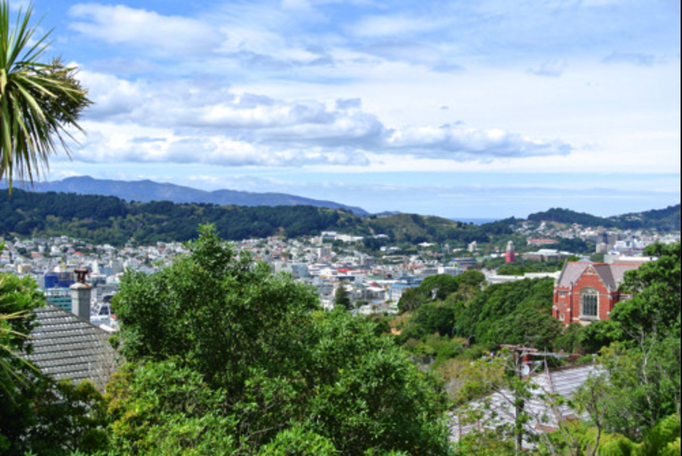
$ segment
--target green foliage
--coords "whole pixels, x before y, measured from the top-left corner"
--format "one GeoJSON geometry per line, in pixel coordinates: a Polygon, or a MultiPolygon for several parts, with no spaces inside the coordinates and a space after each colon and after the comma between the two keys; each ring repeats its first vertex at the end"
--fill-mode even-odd
{"type": "Polygon", "coordinates": [[[637,229],[652,228],[662,230],[680,230],[680,204],[659,210],[652,210],[637,214],[627,214],[619,216],[605,218],[599,217],[584,213],[580,213],[565,209],[554,208],[550,210],[529,215],[528,220],[537,222],[544,221],[551,221],[559,223],[568,224],[578,223],[585,226],[627,229],[637,229]]]}
{"type": "Polygon", "coordinates": [[[48,380],[44,389],[34,398],[33,405],[35,411],[34,422],[30,428],[28,445],[31,450],[41,454],[68,454],[75,451],[94,452],[105,449],[107,445],[107,436],[105,431],[106,419],[103,397],[92,383],[85,381],[75,385],[69,380],[63,380],[54,384],[48,380]]]}
{"type": "Polygon", "coordinates": [[[658,260],[643,264],[636,270],[627,273],[621,291],[633,294],[631,299],[619,302],[612,313],[609,321],[591,325],[583,331],[581,344],[592,351],[602,345],[598,361],[606,374],[601,387],[606,390],[598,395],[604,401],[602,423],[603,428],[609,432],[622,434],[634,439],[641,435],[642,429],[651,428],[666,416],[679,414],[681,393],[680,376],[681,351],[680,346],[680,243],[672,245],[655,245],[648,247],[645,254],[659,256],[658,260]]]}
{"type": "MultiPolygon", "coordinates": [[[[413,308],[412,312],[401,316],[399,326],[401,333],[394,337],[397,344],[402,346],[424,365],[439,371],[452,358],[476,360],[488,350],[497,350],[499,343],[517,344],[544,349],[551,348],[562,333],[562,326],[550,313],[554,281],[550,279],[520,281],[490,286],[481,291],[482,274],[476,271],[470,271],[455,278],[450,277],[444,280],[439,275],[429,281],[425,280],[420,287],[403,294],[400,303],[407,308],[413,308]],[[449,293],[443,302],[437,299],[437,283],[449,293]],[[479,346],[465,347],[465,342],[471,335],[479,346]],[[463,339],[451,339],[454,335],[463,339]]],[[[447,382],[455,381],[451,372],[445,366],[441,373],[447,382]]]]}
{"type": "Polygon", "coordinates": [[[551,350],[563,329],[561,323],[553,317],[547,309],[546,301],[527,301],[515,309],[511,314],[497,322],[494,326],[496,334],[495,338],[491,338],[486,335],[480,342],[502,341],[504,343],[522,345],[551,350]]]}
{"type": "Polygon", "coordinates": [[[122,324],[123,354],[130,361],[145,359],[162,360],[174,357],[193,361],[195,367],[213,385],[239,390],[244,386],[245,367],[268,369],[272,374],[289,371],[300,347],[300,331],[308,325],[309,313],[318,306],[317,297],[308,289],[287,276],[275,277],[264,263],[253,265],[250,257],[243,254],[237,259],[232,248],[222,243],[213,227],[202,227],[200,239],[188,244],[191,254],[158,273],[150,276],[142,273],[129,272],[122,281],[119,298],[114,309],[122,324]]]}
{"type": "Polygon", "coordinates": [[[583,350],[581,343],[582,339],[582,335],[586,328],[578,323],[572,323],[565,328],[562,334],[557,337],[554,344],[554,349],[558,351],[563,351],[567,353],[575,353],[583,350]]]}
{"type": "Polygon", "coordinates": [[[605,259],[605,254],[603,253],[595,253],[590,256],[590,261],[597,263],[603,263],[605,259]]]}
{"type": "Polygon", "coordinates": [[[353,305],[350,298],[349,293],[347,292],[343,283],[340,283],[335,292],[334,301],[334,306],[336,307],[345,309],[349,311],[353,309],[353,305]]]}
{"type": "Polygon", "coordinates": [[[29,278],[20,279],[11,274],[0,274],[0,418],[0,449],[10,454],[19,451],[20,443],[32,421],[32,403],[25,393],[32,388],[33,368],[23,355],[30,348],[27,337],[34,325],[34,318],[29,311],[44,304],[44,299],[38,291],[35,282],[29,278]]]}
{"type": "Polygon", "coordinates": [[[581,421],[565,422],[561,431],[556,431],[550,435],[550,440],[553,444],[551,450],[542,446],[540,454],[552,454],[586,456],[594,454],[606,456],[675,456],[679,455],[680,429],[680,415],[671,415],[663,419],[654,427],[646,431],[642,442],[638,443],[621,434],[605,432],[600,432],[598,428],[581,421]]]}
{"type": "MultiPolygon", "coordinates": [[[[3,198],[7,191],[0,191],[0,233],[30,236],[67,235],[98,244],[124,245],[131,237],[143,244],[152,244],[158,241],[186,241],[196,238],[196,226],[209,223],[214,225],[222,238],[232,240],[283,235],[290,237],[317,235],[322,231],[337,231],[366,236],[376,234],[375,230],[397,230],[401,220],[388,220],[380,227],[375,226],[370,219],[364,219],[342,210],[334,210],[309,206],[256,207],[222,206],[201,203],[193,204],[175,204],[167,201],[144,203],[126,202],[118,198],[92,195],[80,195],[50,192],[44,193],[29,193],[15,189],[11,198],[3,198]]],[[[413,215],[410,219],[417,218],[425,227],[425,239],[434,243],[439,239],[447,240],[444,232],[455,237],[466,236],[470,230],[479,231],[480,227],[461,224],[447,220],[413,215]]]]}
{"type": "Polygon", "coordinates": [[[475,336],[477,343],[497,343],[522,344],[533,347],[546,348],[550,340],[559,334],[557,323],[551,316],[551,309],[553,293],[553,279],[548,279],[525,280],[492,285],[474,297],[457,316],[455,335],[462,337],[475,336]]]}
{"type": "Polygon", "coordinates": [[[10,274],[0,274],[0,392],[12,396],[17,385],[22,382],[23,371],[33,369],[25,359],[22,352],[30,349],[30,344],[27,344],[28,336],[33,328],[35,316],[30,313],[34,308],[44,305],[44,298],[37,288],[35,281],[30,276],[22,279],[10,274]]]}
{"type": "Polygon", "coordinates": [[[128,273],[124,279],[115,309],[122,322],[122,349],[129,363],[111,384],[108,391],[113,454],[162,454],[169,449],[191,454],[235,453],[252,454],[310,454],[314,453],[360,455],[372,448],[383,451],[398,450],[428,454],[448,454],[447,431],[442,420],[447,403],[436,379],[418,370],[389,338],[376,338],[376,326],[369,320],[351,317],[347,311],[317,312],[317,298],[312,290],[285,276],[273,276],[267,267],[253,263],[248,256],[235,257],[233,251],[222,243],[212,227],[203,227],[200,238],[190,244],[191,254],[160,273],[150,276],[128,273]]]}
{"type": "Polygon", "coordinates": [[[627,272],[620,292],[631,294],[632,298],[619,302],[611,314],[611,320],[597,322],[587,327],[581,338],[581,343],[588,352],[594,353],[614,342],[624,343],[630,346],[640,346],[648,339],[660,340],[670,337],[680,337],[680,304],[681,300],[680,285],[682,278],[681,270],[680,243],[669,245],[655,244],[645,249],[645,254],[658,257],[656,261],[645,263],[635,270],[627,272]]]}
{"type": "Polygon", "coordinates": [[[308,379],[313,386],[307,421],[314,431],[331,439],[343,454],[361,454],[367,449],[400,450],[421,454],[448,454],[447,433],[440,416],[447,404],[435,378],[429,374],[421,372],[410,362],[402,351],[385,338],[378,339],[373,335],[370,322],[354,318],[344,312],[335,312],[330,316],[318,314],[311,331],[312,363],[310,368],[315,377],[308,379]]]}
{"type": "Polygon", "coordinates": [[[453,242],[458,244],[465,245],[475,240],[480,243],[489,241],[489,237],[493,230],[487,230],[483,227],[456,222],[444,218],[419,216],[414,214],[399,214],[386,217],[371,219],[366,219],[366,223],[375,234],[387,234],[392,241],[414,244],[425,242],[441,243],[446,242],[453,242]]]}
{"type": "MultiPolygon", "coordinates": [[[[528,273],[553,272],[561,270],[565,262],[560,260],[539,261],[521,258],[512,263],[500,265],[497,271],[497,275],[522,275],[528,273]]],[[[495,260],[499,261],[503,259],[495,259],[493,260],[489,260],[484,263],[484,267],[488,268],[495,265],[495,260]]]]}
{"type": "Polygon", "coordinates": [[[440,303],[426,303],[419,308],[415,313],[412,323],[421,327],[422,331],[427,334],[437,333],[443,335],[453,336],[455,321],[455,312],[456,308],[454,304],[440,303]]]}
{"type": "Polygon", "coordinates": [[[652,426],[664,416],[680,412],[680,337],[665,339],[661,341],[647,340],[645,346],[629,349],[621,344],[615,344],[602,351],[599,361],[608,373],[609,382],[614,390],[614,399],[610,406],[612,411],[607,426],[610,430],[628,435],[635,435],[642,426],[652,426]]]}
{"type": "Polygon", "coordinates": [[[424,302],[426,298],[417,288],[406,290],[403,294],[402,294],[398,304],[399,310],[401,313],[408,312],[415,310],[421,306],[424,302]]]}
{"type": "Polygon", "coordinates": [[[664,231],[680,231],[681,221],[680,212],[681,206],[678,204],[663,209],[646,211],[638,214],[626,214],[610,218],[618,224],[621,229],[638,229],[653,228],[664,231]]]}
{"type": "Polygon", "coordinates": [[[528,425],[532,419],[532,413],[524,406],[533,396],[537,386],[531,382],[518,376],[521,358],[519,353],[503,349],[494,356],[474,362],[462,375],[463,385],[458,393],[457,402],[462,403],[474,398],[481,398],[475,403],[462,406],[457,409],[457,417],[461,425],[476,424],[477,429],[473,429],[472,436],[464,441],[465,448],[471,449],[472,440],[479,440],[478,447],[482,454],[487,454],[495,448],[503,454],[518,454],[523,442],[538,442],[535,433],[529,430],[528,425]],[[494,392],[505,398],[500,402],[490,400],[492,396],[482,397],[494,392]],[[505,424],[500,424],[499,415],[505,415],[514,419],[505,424]],[[509,452],[513,441],[515,445],[515,451],[509,452]]]}
{"type": "Polygon", "coordinates": [[[0,394],[0,438],[0,455],[23,455],[29,453],[52,456],[66,456],[78,451],[95,452],[105,449],[107,445],[107,438],[104,428],[106,418],[103,412],[103,403],[101,395],[92,384],[85,382],[74,386],[66,381],[57,383],[35,372],[27,372],[24,381],[17,389],[17,396],[10,398],[0,394]]]}
{"type": "Polygon", "coordinates": [[[485,281],[485,276],[478,271],[471,270],[457,276],[452,276],[445,274],[426,277],[416,289],[409,290],[402,295],[398,305],[401,313],[416,310],[424,303],[432,301],[441,301],[445,299],[450,295],[457,292],[463,295],[468,295],[479,290],[485,281]]]}
{"type": "Polygon", "coordinates": [[[528,220],[537,222],[548,221],[556,222],[566,224],[579,224],[589,226],[594,226],[613,227],[614,223],[605,218],[595,216],[585,213],[579,213],[568,209],[558,208],[552,208],[546,211],[528,215],[528,220]]]}
{"type": "Polygon", "coordinates": [[[671,415],[664,418],[646,433],[639,450],[636,456],[676,456],[680,454],[680,442],[681,424],[680,415],[671,415]]]}
{"type": "Polygon", "coordinates": [[[68,130],[72,128],[80,129],[77,120],[82,110],[91,103],[75,75],[76,70],[65,66],[59,59],[47,64],[41,61],[49,44],[49,32],[42,36],[35,35],[39,26],[29,26],[32,10],[30,6],[25,13],[20,10],[14,28],[10,26],[11,21],[10,5],[4,0],[0,4],[0,111],[2,115],[2,124],[0,130],[0,179],[6,178],[11,189],[14,177],[25,178],[32,182],[60,146],[68,151],[66,141],[71,135],[68,130]]]}
{"type": "Polygon", "coordinates": [[[605,456],[633,456],[637,455],[637,445],[632,441],[623,435],[607,433],[600,436],[599,441],[597,445],[597,431],[595,428],[590,428],[582,433],[577,435],[577,443],[582,451],[581,454],[593,454],[596,445],[597,454],[605,456]]]}
{"type": "MultiPolygon", "coordinates": [[[[595,250],[596,246],[593,242],[584,240],[580,238],[560,238],[558,243],[552,247],[558,250],[570,252],[576,254],[580,254],[587,255],[592,254],[595,250]]],[[[567,260],[571,261],[577,261],[575,256],[567,260]]]]}
{"type": "Polygon", "coordinates": [[[671,245],[657,244],[647,247],[645,254],[659,258],[655,261],[645,263],[638,268],[626,273],[625,279],[621,287],[622,291],[633,295],[632,299],[619,303],[612,312],[611,319],[621,328],[623,340],[636,340],[649,336],[659,338],[664,338],[673,335],[679,336],[680,326],[680,304],[682,300],[680,290],[682,281],[681,266],[681,243],[671,245]]]}
{"type": "Polygon", "coordinates": [[[457,444],[457,456],[464,456],[474,455],[478,456],[510,456],[515,454],[513,442],[506,438],[497,430],[483,430],[466,436],[457,444]]]}
{"type": "Polygon", "coordinates": [[[226,405],[227,399],[223,390],[207,388],[203,376],[188,366],[183,366],[175,360],[171,359],[157,363],[128,364],[115,374],[107,388],[106,396],[110,423],[111,449],[113,454],[176,454],[181,449],[187,454],[223,454],[235,451],[239,445],[234,436],[236,425],[234,416],[222,416],[221,411],[226,405]]]}
{"type": "Polygon", "coordinates": [[[289,429],[286,429],[277,434],[273,441],[266,445],[258,452],[258,456],[327,456],[340,454],[334,447],[333,443],[328,439],[308,430],[299,425],[296,425],[289,429]]]}

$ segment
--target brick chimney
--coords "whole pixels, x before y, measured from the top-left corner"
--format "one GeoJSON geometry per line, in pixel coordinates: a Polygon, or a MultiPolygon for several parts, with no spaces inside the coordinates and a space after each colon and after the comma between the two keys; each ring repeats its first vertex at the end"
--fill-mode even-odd
{"type": "Polygon", "coordinates": [[[84,320],[90,322],[91,287],[85,283],[85,278],[89,270],[79,268],[74,271],[77,276],[77,282],[70,286],[71,293],[72,309],[72,313],[84,320]]]}

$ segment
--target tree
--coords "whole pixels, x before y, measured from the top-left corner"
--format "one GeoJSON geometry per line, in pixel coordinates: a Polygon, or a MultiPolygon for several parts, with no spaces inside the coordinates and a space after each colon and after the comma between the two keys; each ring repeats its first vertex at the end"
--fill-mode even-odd
{"type": "Polygon", "coordinates": [[[504,349],[495,355],[473,362],[461,375],[464,383],[458,394],[457,401],[462,402],[472,399],[479,398],[454,411],[455,428],[460,429],[462,425],[475,425],[469,434],[461,437],[458,445],[462,454],[505,455],[516,455],[525,454],[524,447],[529,443],[537,444],[545,436],[533,424],[545,422],[544,413],[525,404],[545,399],[544,394],[538,390],[538,385],[521,375],[523,351],[519,349],[504,349]]]}
{"type": "Polygon", "coordinates": [[[353,305],[350,298],[348,293],[345,288],[344,282],[340,283],[335,292],[334,301],[334,306],[338,308],[342,308],[349,311],[353,309],[353,305]]]}
{"type": "Polygon", "coordinates": [[[681,393],[680,378],[681,349],[680,344],[680,242],[672,245],[655,244],[644,250],[647,255],[658,256],[657,260],[641,265],[638,269],[627,273],[621,290],[633,297],[616,304],[610,320],[587,326],[581,336],[581,344],[592,351],[602,347],[598,360],[605,374],[605,379],[612,394],[599,393],[598,397],[604,402],[600,428],[607,432],[620,434],[636,439],[640,437],[643,429],[650,429],[667,416],[680,414],[681,393]]]}
{"type": "Polygon", "coordinates": [[[126,273],[114,309],[121,322],[122,351],[128,363],[108,386],[111,442],[113,454],[163,454],[168,451],[198,454],[302,454],[317,451],[361,456],[370,449],[385,451],[396,450],[439,455],[449,454],[447,430],[443,423],[446,401],[440,385],[431,374],[421,372],[389,338],[375,336],[375,324],[342,311],[322,312],[315,292],[285,275],[273,275],[267,265],[253,262],[247,254],[237,254],[217,236],[215,227],[203,226],[199,239],[188,244],[191,253],[155,275],[126,273]],[[299,442],[299,438],[309,439],[309,447],[299,442]]]}
{"type": "Polygon", "coordinates": [[[643,264],[638,268],[627,273],[620,290],[632,295],[632,299],[621,302],[615,307],[611,317],[613,321],[617,323],[623,333],[622,340],[640,341],[644,338],[651,337],[660,339],[676,335],[679,340],[680,321],[681,284],[682,280],[681,267],[681,242],[672,245],[656,244],[646,247],[645,254],[650,256],[657,257],[657,260],[643,264]]]}
{"type": "Polygon", "coordinates": [[[65,382],[55,382],[45,376],[23,356],[30,352],[30,334],[35,325],[33,309],[44,305],[45,299],[32,278],[28,277],[22,279],[10,274],[0,274],[0,418],[0,453],[12,455],[34,451],[39,454],[52,454],[57,455],[76,450],[100,450],[106,441],[106,435],[102,428],[104,421],[102,415],[97,413],[103,400],[94,385],[86,383],[75,385],[65,382]]]}
{"type": "Polygon", "coordinates": [[[11,395],[22,379],[25,368],[31,368],[29,363],[22,356],[28,337],[34,325],[33,321],[35,317],[29,312],[35,308],[43,305],[44,299],[38,291],[35,282],[30,278],[20,279],[12,274],[0,274],[0,392],[11,395]]]}
{"type": "Polygon", "coordinates": [[[11,190],[14,176],[32,182],[48,164],[48,160],[60,147],[68,153],[67,139],[72,138],[69,128],[82,129],[76,121],[84,108],[91,104],[86,91],[75,77],[77,69],[65,66],[59,58],[45,64],[44,59],[50,33],[40,36],[34,36],[39,25],[29,26],[33,8],[29,6],[25,13],[20,10],[15,25],[11,28],[10,7],[8,1],[4,0],[0,3],[0,110],[2,117],[0,128],[0,179],[7,179],[11,190]]]}

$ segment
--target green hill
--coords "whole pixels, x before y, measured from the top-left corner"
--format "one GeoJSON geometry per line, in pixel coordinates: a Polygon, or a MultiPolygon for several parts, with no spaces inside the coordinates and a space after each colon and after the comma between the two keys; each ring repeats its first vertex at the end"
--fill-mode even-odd
{"type": "Polygon", "coordinates": [[[473,240],[484,242],[489,239],[484,228],[440,218],[403,214],[382,218],[372,217],[362,218],[344,209],[331,209],[308,206],[251,207],[237,206],[222,206],[205,203],[174,203],[166,201],[140,202],[127,202],[117,197],[48,192],[44,193],[30,193],[15,189],[10,198],[6,191],[0,191],[0,235],[40,236],[67,235],[95,243],[123,244],[133,237],[139,243],[147,244],[162,241],[184,241],[195,238],[199,224],[213,223],[223,239],[238,240],[279,235],[294,237],[318,234],[322,231],[333,231],[364,236],[387,234],[394,242],[469,242],[473,240]]]}
{"type": "Polygon", "coordinates": [[[663,231],[680,231],[680,204],[662,209],[609,217],[600,217],[584,213],[576,212],[568,209],[556,208],[552,208],[547,211],[535,213],[528,216],[528,220],[539,222],[543,221],[567,224],[579,224],[584,226],[625,229],[655,229],[663,231]]]}

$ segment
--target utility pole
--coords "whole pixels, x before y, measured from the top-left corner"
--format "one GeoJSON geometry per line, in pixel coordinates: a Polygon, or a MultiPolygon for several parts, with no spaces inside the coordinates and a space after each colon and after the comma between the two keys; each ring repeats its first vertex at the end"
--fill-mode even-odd
{"type": "Polygon", "coordinates": [[[519,345],[510,345],[502,344],[501,347],[509,349],[513,355],[514,371],[514,375],[517,383],[512,388],[514,404],[514,419],[515,455],[517,456],[523,452],[523,447],[524,425],[526,421],[525,408],[525,402],[528,392],[524,386],[523,379],[532,373],[533,369],[524,364],[527,355],[534,357],[543,357],[545,367],[549,369],[546,361],[548,357],[562,358],[568,356],[566,355],[549,352],[541,352],[536,349],[524,347],[519,345]]]}
{"type": "MultiPolygon", "coordinates": [[[[516,390],[514,399],[515,405],[515,455],[519,455],[523,449],[523,423],[521,419],[524,409],[525,401],[516,390]]],[[[514,348],[515,375],[519,381],[518,385],[521,385],[521,381],[523,378],[522,370],[523,354],[523,349],[519,347],[514,348]]]]}

